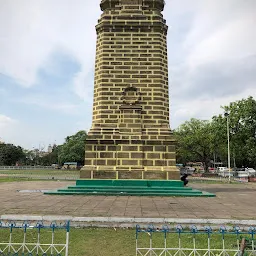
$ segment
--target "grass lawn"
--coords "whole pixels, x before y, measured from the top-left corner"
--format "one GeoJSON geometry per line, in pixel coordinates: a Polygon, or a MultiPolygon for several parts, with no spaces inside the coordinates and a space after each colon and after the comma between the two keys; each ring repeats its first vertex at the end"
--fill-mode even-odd
{"type": "Polygon", "coordinates": [[[72,175],[81,173],[79,172],[81,171],[73,170],[60,170],[52,169],[54,170],[48,169],[42,169],[22,170],[15,170],[9,169],[11,170],[0,170],[0,174],[9,175],[27,174],[36,175],[45,175],[49,174],[60,175],[65,175],[67,174],[72,175]]]}
{"type": "Polygon", "coordinates": [[[241,182],[235,181],[231,181],[231,183],[228,182],[228,180],[205,180],[201,179],[203,180],[195,179],[187,179],[189,180],[188,187],[189,185],[189,184],[194,183],[198,183],[203,184],[201,183],[208,184],[225,184],[223,183],[232,184],[244,184],[241,182]]]}
{"type": "Polygon", "coordinates": [[[0,183],[7,182],[16,182],[27,181],[31,181],[31,179],[27,178],[22,178],[8,177],[0,177],[0,183]]]}
{"type": "MultiPolygon", "coordinates": [[[[135,250],[135,229],[92,228],[72,228],[70,232],[69,256],[131,256],[136,255],[135,250]]],[[[153,236],[153,247],[164,247],[164,237],[163,233],[155,233],[153,236]]],[[[182,247],[193,248],[193,241],[192,243],[193,235],[191,234],[182,234],[182,247]]],[[[237,247],[236,235],[226,235],[225,240],[227,248],[236,249],[237,247]]],[[[212,234],[211,247],[221,249],[222,245],[221,234],[212,234]]],[[[198,233],[196,241],[197,241],[196,248],[207,248],[207,234],[199,235],[198,233]]],[[[176,248],[178,245],[178,238],[177,234],[169,234],[167,238],[168,240],[167,246],[176,248]]],[[[149,247],[149,234],[145,233],[140,233],[139,238],[140,236],[139,245],[141,247],[149,247]]],[[[61,231],[56,231],[55,236],[55,243],[61,243],[65,242],[65,233],[62,229],[61,231]]],[[[28,230],[27,235],[27,242],[37,242],[37,232],[34,230],[28,230]]],[[[41,232],[42,241],[45,243],[50,243],[51,237],[51,230],[45,230],[41,232]]],[[[13,230],[13,238],[17,243],[22,241],[23,230],[13,230]]],[[[8,238],[9,230],[0,229],[0,242],[7,242],[8,238]]]]}
{"type": "Polygon", "coordinates": [[[0,178],[1,182],[19,181],[21,179],[22,181],[27,180],[50,180],[48,179],[57,180],[74,180],[79,179],[80,173],[80,172],[76,170],[72,171],[68,170],[54,170],[56,169],[50,170],[43,170],[37,169],[39,170],[0,170],[0,178]]]}

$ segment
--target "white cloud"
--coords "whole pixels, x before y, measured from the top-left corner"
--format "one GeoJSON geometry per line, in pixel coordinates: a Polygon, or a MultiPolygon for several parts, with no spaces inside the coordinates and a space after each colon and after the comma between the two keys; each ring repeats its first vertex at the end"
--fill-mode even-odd
{"type": "Polygon", "coordinates": [[[12,132],[15,128],[16,129],[18,121],[8,116],[1,114],[0,115],[0,142],[9,142],[9,136],[12,132]]]}
{"type": "MultiPolygon", "coordinates": [[[[82,70],[82,71],[76,74],[73,81],[73,91],[81,98],[85,101],[90,102],[92,102],[93,92],[93,86],[94,82],[89,80],[88,78],[88,74],[85,70],[82,70]]],[[[84,69],[84,67],[82,68],[84,69]]]]}
{"type": "Polygon", "coordinates": [[[30,87],[37,82],[37,72],[39,68],[47,64],[47,60],[52,52],[56,49],[63,48],[73,54],[73,56],[81,62],[83,73],[85,74],[90,70],[93,63],[95,48],[95,40],[96,36],[95,27],[100,11],[97,1],[92,1],[76,0],[72,1],[66,0],[24,0],[20,1],[14,0],[0,0],[0,72],[15,79],[20,84],[25,87],[30,87]]]}
{"type": "MultiPolygon", "coordinates": [[[[256,35],[254,31],[256,22],[255,9],[256,11],[256,1],[252,0],[228,0],[224,1],[216,0],[199,0],[193,1],[193,5],[189,4],[187,0],[182,0],[183,5],[177,6],[180,10],[181,13],[188,13],[192,16],[190,25],[184,41],[182,43],[182,50],[186,52],[186,62],[191,68],[195,68],[199,65],[202,65],[209,62],[218,61],[225,59],[232,59],[241,58],[256,53],[256,35]]],[[[182,14],[179,15],[183,18],[182,14]]],[[[180,19],[178,22],[182,22],[180,19]]]]}
{"type": "Polygon", "coordinates": [[[25,104],[26,104],[38,106],[48,110],[60,111],[60,112],[73,115],[77,113],[78,108],[78,104],[74,104],[67,102],[65,102],[61,100],[56,97],[46,96],[36,94],[34,95],[29,95],[19,99],[14,100],[25,104]]]}
{"type": "MultiPolygon", "coordinates": [[[[0,114],[0,128],[2,128],[7,127],[7,126],[15,123],[16,121],[10,117],[6,116],[7,115],[0,114]]],[[[0,132],[2,131],[1,129],[0,132]]]]}
{"type": "Polygon", "coordinates": [[[190,67],[195,67],[206,63],[220,61],[218,62],[223,62],[223,60],[236,60],[238,61],[243,58],[247,57],[256,53],[256,35],[253,31],[254,27],[256,23],[256,17],[254,14],[249,16],[238,19],[230,22],[201,41],[198,42],[193,50],[188,57],[188,63],[190,67]]]}
{"type": "Polygon", "coordinates": [[[196,118],[204,120],[210,120],[214,115],[223,114],[223,109],[220,107],[229,105],[230,102],[234,102],[239,100],[248,98],[248,96],[256,96],[256,88],[250,88],[236,95],[231,94],[224,97],[213,98],[215,97],[205,99],[201,98],[197,98],[184,101],[180,101],[178,105],[173,106],[172,110],[171,120],[172,128],[174,129],[178,127],[183,122],[192,118],[196,118]]]}
{"type": "Polygon", "coordinates": [[[170,21],[171,29],[169,35],[169,60],[171,103],[171,113],[172,127],[176,128],[179,124],[192,117],[204,119],[210,119],[213,115],[221,112],[220,105],[227,105],[232,101],[238,100],[242,98],[247,98],[249,95],[256,96],[255,86],[256,60],[256,35],[255,30],[256,18],[255,14],[256,8],[256,1],[252,0],[227,0],[223,1],[219,0],[198,0],[192,1],[188,0],[178,1],[174,0],[167,3],[167,14],[170,21]],[[171,8],[173,3],[174,9],[171,8]]]}

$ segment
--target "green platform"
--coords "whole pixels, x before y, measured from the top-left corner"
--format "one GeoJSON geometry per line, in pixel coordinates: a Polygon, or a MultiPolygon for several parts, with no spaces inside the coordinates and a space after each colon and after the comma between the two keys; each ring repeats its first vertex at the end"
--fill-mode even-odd
{"type": "Polygon", "coordinates": [[[210,193],[190,188],[191,187],[184,187],[182,181],[170,180],[171,181],[161,180],[91,180],[81,179],[76,181],[76,186],[68,186],[67,188],[57,189],[59,190],[45,192],[45,194],[52,195],[97,195],[120,196],[169,196],[192,197],[215,197],[215,194],[210,193]]]}

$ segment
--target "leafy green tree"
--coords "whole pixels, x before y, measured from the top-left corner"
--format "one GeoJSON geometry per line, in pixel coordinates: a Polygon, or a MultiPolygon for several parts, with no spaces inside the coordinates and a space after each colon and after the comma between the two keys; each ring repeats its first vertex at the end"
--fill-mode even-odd
{"type": "MultiPolygon", "coordinates": [[[[230,143],[231,157],[233,157],[235,161],[237,166],[247,166],[256,167],[256,100],[252,97],[248,97],[247,99],[243,99],[235,102],[231,102],[229,106],[222,107],[228,113],[230,133],[230,143]]],[[[221,115],[218,117],[213,119],[214,122],[220,124],[224,128],[227,121],[225,115],[221,115]]],[[[227,140],[226,129],[221,128],[223,129],[219,129],[219,139],[224,137],[222,145],[227,145],[227,140]]],[[[227,150],[225,153],[227,154],[227,150]]]]}
{"type": "Polygon", "coordinates": [[[218,162],[222,162],[222,163],[227,165],[227,122],[225,118],[221,115],[217,116],[212,117],[211,127],[212,137],[212,141],[211,146],[213,155],[212,158],[213,159],[218,162]]]}
{"type": "Polygon", "coordinates": [[[60,144],[59,146],[55,145],[54,145],[51,153],[48,154],[42,157],[41,157],[40,161],[41,165],[48,166],[52,165],[53,164],[57,164],[59,161],[59,157],[58,157],[62,146],[60,144]]]}
{"type": "Polygon", "coordinates": [[[77,162],[81,164],[85,163],[84,162],[85,154],[85,143],[87,135],[85,131],[80,131],[74,135],[70,136],[68,136],[65,140],[65,142],[60,148],[58,156],[58,161],[61,165],[65,162],[77,162]]]}
{"type": "Polygon", "coordinates": [[[25,157],[21,163],[24,165],[31,165],[35,164],[35,159],[36,157],[35,152],[31,151],[32,150],[23,149],[23,153],[25,154],[25,157]]]}
{"type": "Polygon", "coordinates": [[[25,154],[20,146],[16,146],[12,144],[0,144],[0,165],[4,165],[9,166],[14,165],[18,162],[24,161],[25,157],[25,154]]]}
{"type": "Polygon", "coordinates": [[[175,132],[178,141],[177,150],[177,156],[178,162],[184,163],[191,161],[200,161],[204,163],[205,171],[209,165],[209,161],[214,159],[227,164],[227,117],[229,122],[230,140],[230,144],[231,162],[231,166],[236,164],[237,167],[256,167],[256,100],[252,97],[248,97],[247,99],[243,99],[235,102],[231,102],[228,106],[223,107],[224,112],[226,112],[230,115],[226,116],[224,114],[213,117],[211,122],[204,121],[193,119],[182,124],[175,132]]]}
{"type": "Polygon", "coordinates": [[[205,171],[207,171],[210,164],[212,153],[212,146],[213,136],[211,130],[211,123],[208,121],[195,119],[193,118],[189,121],[187,121],[178,128],[175,132],[176,137],[177,141],[177,154],[180,161],[184,164],[189,161],[195,161],[202,162],[204,166],[205,171]]]}

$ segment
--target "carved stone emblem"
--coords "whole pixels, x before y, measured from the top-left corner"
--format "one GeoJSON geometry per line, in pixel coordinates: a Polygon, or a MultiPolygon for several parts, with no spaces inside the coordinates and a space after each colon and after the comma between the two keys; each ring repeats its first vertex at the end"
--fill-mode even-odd
{"type": "Polygon", "coordinates": [[[124,104],[133,105],[138,104],[141,99],[141,95],[137,88],[132,86],[130,86],[125,88],[122,94],[123,94],[121,99],[122,99],[124,104]]]}

